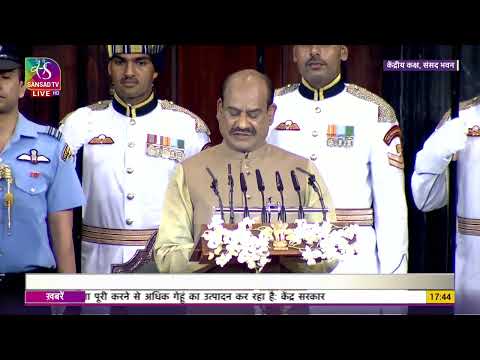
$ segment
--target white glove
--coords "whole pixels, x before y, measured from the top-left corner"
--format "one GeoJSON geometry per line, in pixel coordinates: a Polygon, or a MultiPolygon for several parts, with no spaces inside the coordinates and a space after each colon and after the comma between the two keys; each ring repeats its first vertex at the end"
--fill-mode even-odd
{"type": "Polygon", "coordinates": [[[466,145],[468,128],[464,119],[460,118],[455,118],[449,121],[448,121],[440,128],[436,130],[430,139],[431,145],[433,145],[441,155],[447,158],[464,149],[466,145]]]}

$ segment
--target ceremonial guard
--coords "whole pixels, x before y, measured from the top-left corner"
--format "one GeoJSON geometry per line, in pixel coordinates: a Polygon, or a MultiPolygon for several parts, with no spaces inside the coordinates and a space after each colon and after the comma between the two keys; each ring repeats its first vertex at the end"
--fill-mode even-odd
{"type": "Polygon", "coordinates": [[[359,256],[334,268],[335,273],[406,273],[408,261],[407,209],[404,188],[404,164],[402,152],[401,130],[393,109],[383,99],[354,84],[346,84],[341,77],[341,62],[347,60],[348,50],[344,45],[295,45],[294,50],[294,59],[302,76],[301,82],[276,90],[274,99],[277,109],[267,142],[312,160],[321,171],[336,208],[337,218],[361,226],[358,235],[359,256]]]}
{"type": "Polygon", "coordinates": [[[480,168],[477,164],[480,160],[480,97],[476,97],[460,104],[459,118],[451,119],[450,112],[446,113],[434,132],[426,141],[422,150],[417,153],[414,172],[411,180],[412,192],[416,206],[421,210],[427,212],[447,205],[449,195],[448,182],[448,166],[452,160],[457,160],[457,184],[450,184],[457,190],[457,204],[451,204],[457,208],[457,224],[455,258],[455,283],[456,297],[455,312],[460,313],[480,313],[480,168]]]}
{"type": "Polygon", "coordinates": [[[83,165],[82,184],[87,200],[83,213],[82,238],[82,273],[111,273],[111,265],[125,263],[133,256],[138,249],[142,249],[158,227],[168,181],[176,164],[197,153],[209,144],[209,130],[203,121],[193,113],[169,101],[158,99],[153,90],[153,82],[157,75],[159,57],[163,47],[159,45],[108,45],[109,62],[108,71],[111,77],[114,91],[112,100],[100,102],[77,110],[67,116],[61,129],[75,154],[83,153],[83,165]]]}

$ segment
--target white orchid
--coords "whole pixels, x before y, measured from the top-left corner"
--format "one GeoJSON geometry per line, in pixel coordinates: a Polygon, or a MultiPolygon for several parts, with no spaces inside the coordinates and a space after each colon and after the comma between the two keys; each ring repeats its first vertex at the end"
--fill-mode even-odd
{"type": "Polygon", "coordinates": [[[232,242],[227,245],[226,246],[226,251],[233,256],[237,257],[239,253],[241,250],[241,244],[238,242],[232,242]]]}
{"type": "Polygon", "coordinates": [[[303,259],[305,259],[307,261],[307,265],[315,265],[316,263],[316,259],[322,256],[322,252],[321,251],[317,249],[313,250],[307,245],[305,246],[305,250],[301,252],[303,259]]]}
{"type": "Polygon", "coordinates": [[[313,233],[307,233],[303,238],[303,239],[308,246],[312,246],[317,242],[319,241],[317,234],[313,233]]]}
{"type": "Polygon", "coordinates": [[[297,228],[302,227],[309,224],[307,222],[306,219],[297,219],[293,222],[297,225],[297,228]]]}
{"type": "Polygon", "coordinates": [[[238,229],[242,229],[244,230],[248,228],[249,229],[251,229],[252,228],[254,223],[255,223],[254,220],[248,217],[246,217],[239,223],[238,224],[238,229]]]}
{"type": "Polygon", "coordinates": [[[228,253],[223,253],[215,259],[216,264],[221,267],[223,267],[231,260],[232,256],[231,254],[227,252],[228,253]]]}
{"type": "Polygon", "coordinates": [[[288,224],[277,223],[257,229],[258,237],[254,233],[253,228],[254,220],[246,217],[238,224],[238,228],[234,230],[224,229],[222,217],[218,216],[213,218],[203,236],[206,240],[209,250],[209,260],[215,259],[217,265],[223,267],[235,256],[240,264],[246,264],[249,269],[254,269],[259,273],[270,261],[270,248],[272,241],[277,240],[281,237],[288,241],[288,246],[302,247],[303,244],[305,248],[301,252],[302,257],[308,265],[313,265],[320,261],[332,261],[341,260],[357,254],[357,250],[355,246],[356,235],[359,231],[359,225],[353,225],[341,228],[335,227],[330,222],[314,223],[307,223],[305,219],[295,221],[296,227],[292,229],[288,229],[288,224]]]}
{"type": "Polygon", "coordinates": [[[222,245],[223,244],[222,240],[223,236],[221,233],[221,232],[210,231],[209,234],[208,233],[206,238],[204,233],[204,237],[207,241],[207,247],[210,249],[215,249],[222,245]]]}
{"type": "Polygon", "coordinates": [[[209,228],[207,229],[214,229],[222,226],[224,222],[221,216],[217,214],[212,216],[212,219],[210,223],[207,227],[209,228]]]}
{"type": "Polygon", "coordinates": [[[266,256],[262,256],[258,262],[259,267],[259,271],[261,271],[265,265],[269,263],[272,260],[266,256]]]}
{"type": "Polygon", "coordinates": [[[249,259],[249,255],[247,251],[243,250],[241,251],[240,251],[238,255],[237,260],[240,263],[244,263],[248,261],[249,259]]]}
{"type": "Polygon", "coordinates": [[[356,236],[356,235],[359,231],[360,228],[359,225],[355,224],[356,225],[352,225],[344,229],[344,237],[347,238],[351,243],[356,236]]]}
{"type": "Polygon", "coordinates": [[[217,256],[221,254],[223,249],[223,245],[221,244],[219,244],[217,248],[214,250],[214,254],[217,256]]]}
{"type": "Polygon", "coordinates": [[[260,241],[267,244],[269,243],[269,241],[273,240],[273,238],[272,233],[268,231],[262,230],[260,232],[258,236],[260,241]]]}
{"type": "Polygon", "coordinates": [[[223,244],[230,244],[234,236],[233,235],[234,232],[231,230],[226,229],[222,227],[221,229],[223,237],[223,244]]]}
{"type": "Polygon", "coordinates": [[[322,240],[328,238],[332,232],[332,224],[328,222],[324,222],[321,224],[319,224],[318,229],[319,236],[320,240],[322,240]]]}

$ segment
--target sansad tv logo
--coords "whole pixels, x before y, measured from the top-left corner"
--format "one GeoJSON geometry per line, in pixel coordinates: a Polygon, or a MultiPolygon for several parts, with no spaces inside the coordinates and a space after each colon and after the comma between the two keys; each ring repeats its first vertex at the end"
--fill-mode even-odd
{"type": "Polygon", "coordinates": [[[25,82],[27,89],[31,91],[33,97],[46,97],[57,96],[60,94],[61,86],[61,70],[59,65],[54,59],[43,57],[27,57],[25,60],[25,82]]]}

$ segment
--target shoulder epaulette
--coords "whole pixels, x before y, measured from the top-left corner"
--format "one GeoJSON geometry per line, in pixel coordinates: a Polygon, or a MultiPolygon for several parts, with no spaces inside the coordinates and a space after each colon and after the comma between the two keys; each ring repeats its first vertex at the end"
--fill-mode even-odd
{"type": "Polygon", "coordinates": [[[101,100],[103,101],[99,101],[90,105],[88,105],[88,108],[94,111],[96,111],[103,110],[107,108],[111,102],[111,100],[101,100]]]}
{"type": "Polygon", "coordinates": [[[296,84],[288,84],[287,86],[280,88],[276,89],[274,93],[274,96],[281,96],[290,93],[294,91],[299,88],[299,83],[294,83],[296,84]]]}
{"type": "Polygon", "coordinates": [[[180,106],[171,101],[163,100],[161,100],[161,106],[163,110],[170,110],[175,111],[182,112],[188,115],[194,119],[195,119],[195,128],[196,132],[203,132],[207,134],[208,135],[210,135],[210,131],[204,121],[198,116],[192,112],[187,109],[180,106]]]}
{"type": "MultiPolygon", "coordinates": [[[[470,108],[480,103],[480,96],[477,96],[459,103],[459,110],[465,110],[470,108]]],[[[449,109],[443,116],[437,126],[437,128],[439,128],[447,121],[451,119],[451,109],[449,109]]]]}
{"type": "Polygon", "coordinates": [[[354,84],[347,84],[346,88],[347,92],[358,98],[371,102],[379,106],[378,118],[378,122],[384,122],[393,123],[397,122],[395,112],[391,106],[383,99],[379,96],[371,92],[366,89],[354,84]]]}
{"type": "Polygon", "coordinates": [[[63,136],[62,132],[56,128],[51,126],[46,126],[44,130],[40,131],[40,132],[48,135],[57,139],[57,140],[61,140],[63,136]]]}
{"type": "MultiPolygon", "coordinates": [[[[111,100],[102,100],[104,101],[99,101],[95,103],[91,104],[86,107],[90,109],[90,110],[95,111],[103,110],[107,108],[111,102],[111,100]]],[[[73,111],[69,113],[59,122],[59,126],[63,125],[71,114],[72,114],[76,111],[73,111]]]]}

